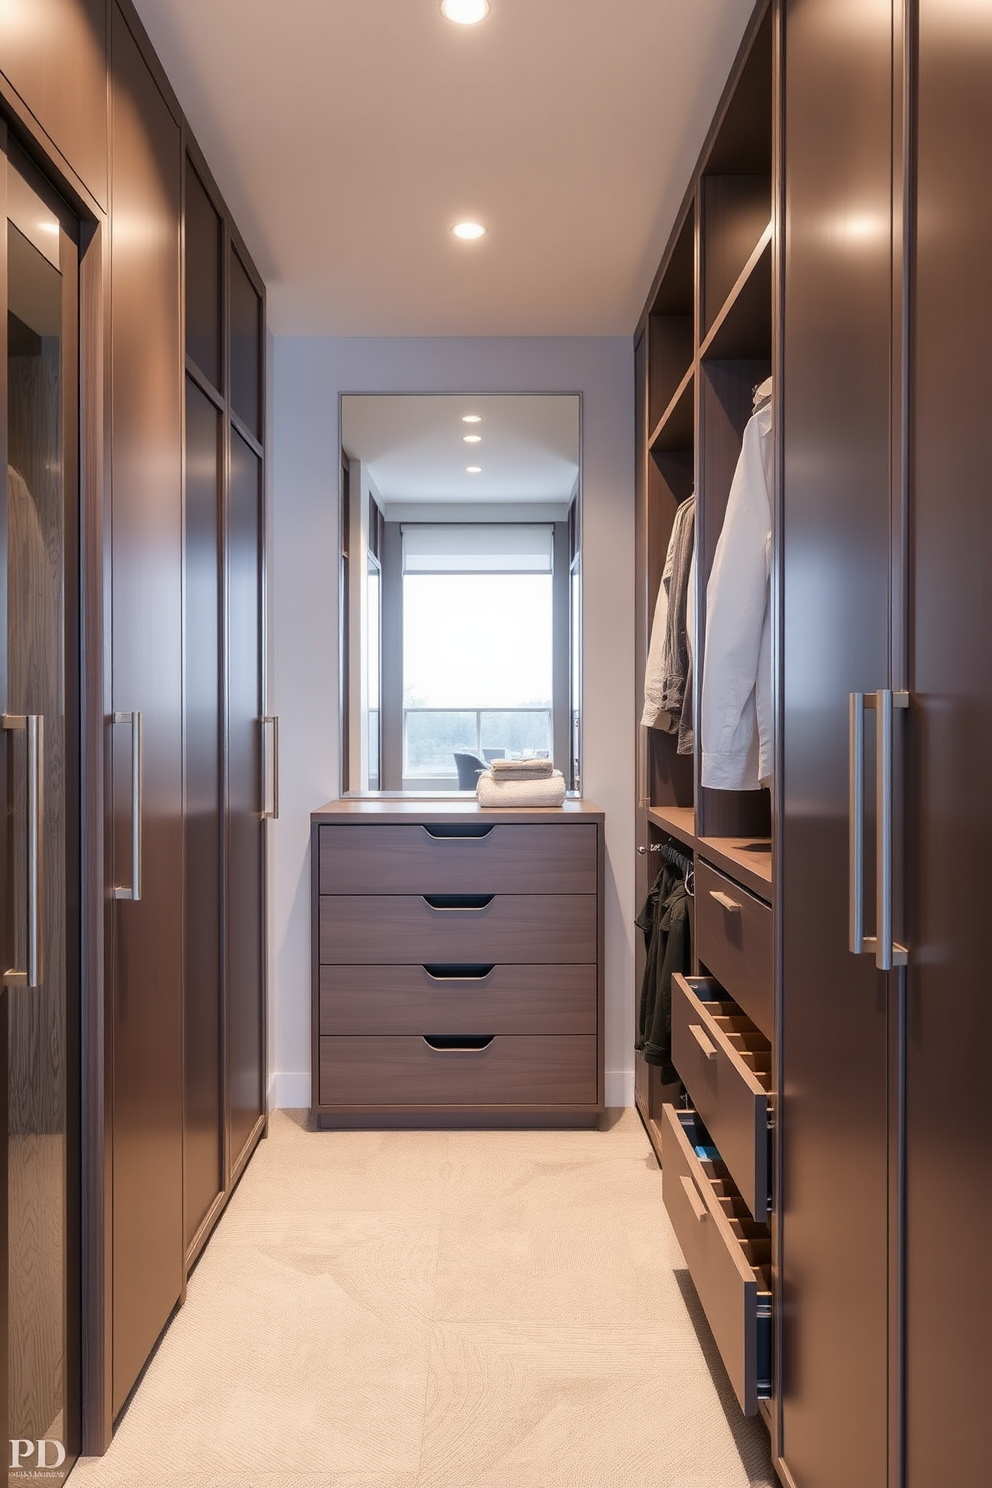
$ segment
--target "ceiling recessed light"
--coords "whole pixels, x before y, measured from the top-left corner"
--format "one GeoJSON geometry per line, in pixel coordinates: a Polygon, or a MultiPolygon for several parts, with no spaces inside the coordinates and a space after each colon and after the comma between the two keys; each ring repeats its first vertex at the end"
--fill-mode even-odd
{"type": "Polygon", "coordinates": [[[445,17],[458,24],[469,25],[480,22],[489,14],[490,8],[489,0],[442,0],[441,10],[445,17]]]}
{"type": "Polygon", "coordinates": [[[486,227],[476,222],[466,221],[454,225],[451,230],[456,237],[463,240],[477,240],[486,234],[486,227]]]}
{"type": "Polygon", "coordinates": [[[482,436],[477,434],[468,434],[463,437],[463,442],[472,444],[481,442],[482,436]]]}
{"type": "Polygon", "coordinates": [[[482,421],[482,417],[477,414],[469,414],[462,416],[461,421],[465,423],[474,424],[478,423],[482,421]]]}
{"type": "Polygon", "coordinates": [[[476,466],[470,466],[466,468],[466,473],[475,474],[482,473],[482,467],[476,466]]]}

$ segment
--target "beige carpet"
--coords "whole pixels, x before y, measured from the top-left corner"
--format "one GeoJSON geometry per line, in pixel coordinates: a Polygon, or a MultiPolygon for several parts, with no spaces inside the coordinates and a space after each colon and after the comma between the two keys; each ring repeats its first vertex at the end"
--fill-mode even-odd
{"type": "Polygon", "coordinates": [[[191,1280],[187,1302],[167,1333],[105,1457],[79,1463],[71,1488],[747,1488],[773,1486],[765,1428],[741,1417],[716,1358],[661,1202],[661,1174],[635,1112],[614,1112],[601,1132],[316,1133],[307,1131],[303,1113],[278,1113],[191,1280]]]}

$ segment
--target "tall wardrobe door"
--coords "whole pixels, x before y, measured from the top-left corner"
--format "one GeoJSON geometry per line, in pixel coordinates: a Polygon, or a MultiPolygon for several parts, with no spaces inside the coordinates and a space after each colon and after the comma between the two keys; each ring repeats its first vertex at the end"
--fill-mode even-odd
{"type": "Polygon", "coordinates": [[[185,1245],[189,1248],[224,1186],[222,1047],[220,852],[221,846],[220,790],[221,786],[219,506],[221,435],[221,413],[190,378],[186,383],[185,586],[186,647],[186,957],[184,1050],[185,1070],[185,1245]]]}
{"type": "Polygon", "coordinates": [[[912,384],[914,448],[911,494],[911,654],[908,787],[910,895],[906,1078],[906,1486],[916,1488],[983,1482],[989,1478],[988,1409],[992,1295],[988,1251],[992,1222],[988,1161],[992,1138],[992,999],[990,995],[987,895],[992,818],[992,664],[988,653],[992,619],[989,410],[992,405],[992,197],[987,186],[992,141],[992,6],[947,0],[921,0],[919,7],[917,118],[918,181],[912,384]],[[945,1104],[951,1119],[950,1139],[940,1137],[935,1112],[945,1104]]]}
{"type": "Polygon", "coordinates": [[[72,605],[76,591],[77,445],[76,253],[54,214],[12,167],[7,169],[6,258],[6,451],[4,600],[6,641],[3,725],[7,756],[4,780],[6,841],[5,1010],[9,1051],[2,1070],[6,1086],[9,1301],[9,1450],[20,1481],[62,1480],[78,1447],[77,1285],[78,1241],[70,1205],[78,1159],[78,1082],[70,1071],[78,1055],[78,710],[72,656],[79,651],[72,605]]]}
{"type": "Polygon", "coordinates": [[[112,955],[113,1179],[113,1414],[119,1411],[180,1295],[183,1281],[182,1050],[183,919],[182,766],[182,540],[179,208],[182,161],[179,130],[117,6],[112,9],[112,487],[113,851],[116,909],[112,955]]]}
{"type": "Polygon", "coordinates": [[[882,1488],[887,1478],[887,991],[871,959],[848,951],[848,693],[886,687],[888,674],[891,124],[892,17],[890,1],[790,0],[786,7],[785,90],[785,285],[782,407],[785,460],[783,485],[784,601],[782,1050],[781,1185],[782,1453],[799,1488],[882,1488]]]}
{"type": "Polygon", "coordinates": [[[260,737],[262,660],[262,496],[261,461],[242,437],[232,429],[228,530],[228,711],[229,742],[228,787],[229,834],[228,881],[228,1064],[232,1171],[255,1132],[264,1110],[263,1069],[264,829],[261,817],[260,737]]]}

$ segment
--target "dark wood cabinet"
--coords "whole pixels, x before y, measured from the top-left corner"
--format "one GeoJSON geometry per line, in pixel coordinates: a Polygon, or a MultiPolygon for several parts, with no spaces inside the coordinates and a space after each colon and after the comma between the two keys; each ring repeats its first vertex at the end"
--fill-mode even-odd
{"type": "Polygon", "coordinates": [[[112,1414],[118,1413],[183,1290],[183,960],[182,389],[180,295],[180,210],[183,160],[180,123],[162,95],[121,10],[112,8],[112,135],[114,164],[110,264],[111,283],[112,689],[112,814],[115,912],[111,953],[113,1230],[112,1235],[112,1414]]]}
{"type": "Polygon", "coordinates": [[[321,1127],[406,1126],[592,1126],[603,1109],[603,814],[588,802],[570,801],[560,810],[481,809],[474,801],[341,801],[312,814],[311,839],[313,967],[312,1108],[321,1127]]]}
{"type": "Polygon", "coordinates": [[[871,957],[850,954],[848,917],[849,695],[890,686],[892,313],[891,285],[893,38],[889,0],[845,12],[828,2],[787,4],[784,74],[785,218],[782,380],[782,856],[786,889],[781,915],[782,1070],[781,1122],[781,1452],[796,1483],[809,1488],[881,1488],[887,1481],[889,1360],[889,1114],[892,988],[871,957]]]}
{"type": "Polygon", "coordinates": [[[992,735],[992,674],[987,640],[992,632],[992,595],[987,572],[992,535],[987,432],[992,324],[992,201],[986,188],[992,132],[992,9],[919,0],[914,85],[915,229],[910,254],[909,309],[912,338],[908,404],[911,457],[908,479],[908,711],[901,721],[907,749],[905,779],[905,941],[909,949],[902,1013],[905,1056],[904,1254],[905,1336],[904,1480],[907,1488],[980,1481],[988,1475],[987,1409],[992,1306],[986,1241],[992,1217],[986,1174],[992,1145],[992,1094],[986,1065],[992,1034],[984,892],[992,803],[987,744],[992,735]],[[940,1140],[938,1112],[946,1095],[953,1111],[953,1141],[940,1140]]]}

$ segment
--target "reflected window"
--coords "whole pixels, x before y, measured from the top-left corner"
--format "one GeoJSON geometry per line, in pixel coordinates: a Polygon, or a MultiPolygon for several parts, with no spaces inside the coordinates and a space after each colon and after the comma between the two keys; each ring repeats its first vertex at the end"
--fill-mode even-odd
{"type": "Polygon", "coordinates": [[[549,524],[449,525],[403,527],[403,738],[405,779],[457,780],[455,755],[462,752],[484,759],[550,755],[553,747],[553,529],[549,524]]]}

